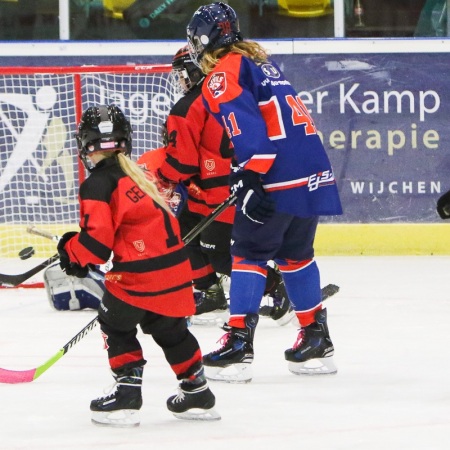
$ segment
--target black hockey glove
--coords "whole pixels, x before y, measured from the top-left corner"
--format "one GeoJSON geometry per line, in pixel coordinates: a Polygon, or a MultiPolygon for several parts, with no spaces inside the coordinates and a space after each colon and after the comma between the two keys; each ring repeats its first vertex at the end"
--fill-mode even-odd
{"type": "Polygon", "coordinates": [[[232,193],[238,197],[238,204],[246,217],[255,222],[262,224],[272,216],[275,210],[275,202],[267,195],[262,186],[259,173],[249,170],[239,170],[230,172],[230,189],[232,193]]]}
{"type": "Polygon", "coordinates": [[[57,246],[57,250],[59,255],[60,261],[60,267],[67,275],[74,276],[78,278],[84,278],[88,275],[89,269],[87,266],[83,267],[76,263],[70,261],[69,256],[67,252],[64,248],[65,244],[73,237],[79,233],[75,232],[66,232],[60,239],[57,246]]]}
{"type": "Polygon", "coordinates": [[[448,191],[439,198],[437,202],[437,211],[439,215],[442,219],[450,219],[450,191],[448,191]]]}

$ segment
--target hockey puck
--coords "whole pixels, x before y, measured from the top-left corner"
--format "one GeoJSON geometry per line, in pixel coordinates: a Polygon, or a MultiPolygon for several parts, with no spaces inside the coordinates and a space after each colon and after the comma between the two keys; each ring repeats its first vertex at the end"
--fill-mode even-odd
{"type": "Polygon", "coordinates": [[[31,257],[35,254],[35,251],[33,247],[26,247],[19,252],[19,256],[21,260],[25,260],[31,257]]]}

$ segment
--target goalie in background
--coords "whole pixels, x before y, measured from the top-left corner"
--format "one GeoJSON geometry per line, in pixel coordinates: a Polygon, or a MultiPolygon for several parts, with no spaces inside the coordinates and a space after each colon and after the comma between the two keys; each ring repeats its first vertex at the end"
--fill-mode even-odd
{"type": "Polygon", "coordinates": [[[186,318],[195,311],[192,289],[192,273],[187,253],[182,241],[178,223],[155,186],[129,157],[131,150],[131,125],[117,105],[89,107],[83,114],[76,135],[79,157],[90,174],[80,186],[80,232],[70,232],[63,235],[58,244],[61,267],[66,274],[82,278],[88,274],[90,265],[105,264],[112,254],[112,266],[105,275],[105,291],[99,309],[99,322],[116,388],[110,395],[91,401],[92,421],[97,424],[126,427],[140,425],[139,411],[142,405],[141,386],[145,361],[142,348],[137,338],[137,325],[146,334],[150,334],[163,351],[166,359],[179,382],[179,393],[167,399],[167,407],[177,418],[188,419],[213,420],[221,418],[214,409],[215,399],[207,384],[202,363],[202,354],[196,339],[188,329],[186,318]]]}
{"type": "Polygon", "coordinates": [[[232,141],[235,157],[235,166],[230,176],[230,188],[238,198],[232,234],[231,254],[233,258],[230,295],[230,330],[224,337],[221,348],[203,356],[207,378],[224,381],[245,382],[252,380],[253,343],[259,308],[265,285],[267,272],[267,261],[274,260],[281,271],[290,300],[293,304],[300,328],[296,343],[284,352],[289,370],[296,374],[321,374],[337,372],[332,356],[334,351],[327,324],[327,310],[323,308],[319,270],[314,258],[314,240],[320,215],[342,215],[342,208],[332,168],[313,121],[307,109],[276,63],[270,60],[265,50],[256,42],[243,40],[235,11],[222,1],[199,7],[187,27],[187,35],[191,57],[206,75],[202,88],[203,99],[207,109],[223,126],[232,141]]]}
{"type": "Polygon", "coordinates": [[[97,310],[99,306],[105,290],[103,276],[95,274],[94,272],[89,271],[84,279],[68,275],[62,270],[59,263],[47,267],[43,274],[44,283],[49,302],[52,308],[58,311],[92,309],[97,310]]]}
{"type": "MultiPolygon", "coordinates": [[[[230,195],[229,184],[229,176],[233,151],[227,133],[216,119],[205,109],[201,93],[204,77],[201,71],[190,58],[188,47],[184,46],[177,51],[172,62],[172,76],[181,96],[168,114],[163,135],[163,148],[147,152],[138,160],[138,164],[143,164],[156,175],[161,190],[170,193],[182,186],[187,186],[187,200],[178,215],[182,237],[186,235],[230,195]],[[165,151],[165,158],[160,157],[160,151],[165,151]]],[[[230,252],[231,232],[235,214],[235,206],[230,206],[196,237],[186,245],[193,271],[194,294],[196,305],[196,313],[190,319],[193,324],[206,325],[215,324],[228,318],[228,304],[219,274],[231,276],[231,256],[230,252]]],[[[281,276],[274,268],[269,266],[265,294],[273,298],[273,307],[269,309],[269,315],[281,325],[288,323],[293,315],[281,276]]]]}

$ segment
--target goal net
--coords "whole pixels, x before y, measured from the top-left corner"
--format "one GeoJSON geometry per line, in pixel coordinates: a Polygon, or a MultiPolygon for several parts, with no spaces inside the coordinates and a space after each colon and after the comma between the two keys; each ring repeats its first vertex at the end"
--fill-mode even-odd
{"type": "Polygon", "coordinates": [[[34,226],[56,235],[60,235],[67,231],[78,230],[79,210],[77,195],[80,182],[85,178],[84,167],[79,163],[74,135],[82,112],[91,105],[115,104],[122,109],[131,123],[133,131],[133,150],[132,157],[135,161],[142,153],[162,145],[161,128],[171,107],[176,100],[177,93],[171,82],[170,65],[144,66],[128,65],[121,66],[43,67],[18,67],[0,68],[0,258],[19,260],[18,254],[23,248],[31,246],[37,250],[31,264],[35,266],[39,259],[46,259],[56,252],[56,244],[47,239],[27,233],[27,227],[34,226]]]}

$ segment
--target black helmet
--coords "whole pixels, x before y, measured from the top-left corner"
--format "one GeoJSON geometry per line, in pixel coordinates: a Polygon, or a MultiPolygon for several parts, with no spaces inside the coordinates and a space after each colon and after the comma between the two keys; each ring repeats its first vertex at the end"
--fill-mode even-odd
{"type": "Polygon", "coordinates": [[[201,58],[205,50],[212,50],[244,40],[240,32],[239,21],[235,12],[230,6],[222,2],[216,2],[211,4],[200,7],[194,14],[187,27],[187,36],[192,60],[198,65],[201,58]]]}
{"type": "Polygon", "coordinates": [[[185,93],[189,91],[203,79],[204,75],[196,64],[192,60],[190,55],[188,46],[186,45],[177,51],[172,61],[172,74],[176,86],[179,87],[180,92],[185,93]]]}
{"type": "Polygon", "coordinates": [[[79,156],[86,168],[92,169],[92,163],[85,157],[89,154],[100,151],[122,151],[126,156],[130,155],[132,147],[131,146],[132,141],[131,136],[132,131],[131,126],[121,109],[114,105],[89,107],[83,114],[78,127],[78,131],[75,136],[77,143],[79,156]]]}

